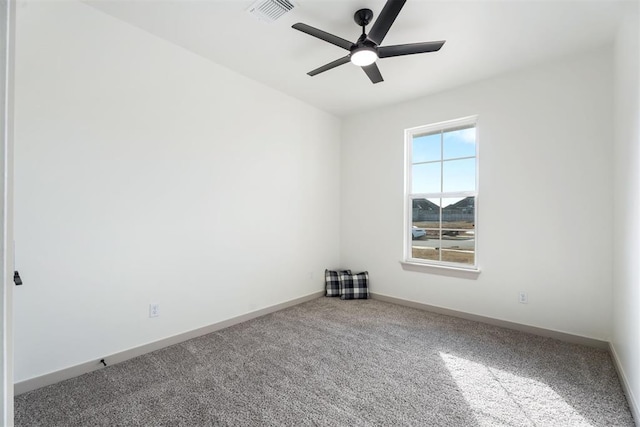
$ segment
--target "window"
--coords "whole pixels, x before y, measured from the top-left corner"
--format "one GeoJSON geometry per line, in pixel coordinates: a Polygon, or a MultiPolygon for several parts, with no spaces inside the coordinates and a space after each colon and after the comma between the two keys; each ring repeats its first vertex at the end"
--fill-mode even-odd
{"type": "Polygon", "coordinates": [[[476,116],[457,120],[409,129],[405,132],[406,178],[405,262],[473,269],[477,267],[476,238],[477,216],[476,212],[477,192],[477,163],[476,116]]]}

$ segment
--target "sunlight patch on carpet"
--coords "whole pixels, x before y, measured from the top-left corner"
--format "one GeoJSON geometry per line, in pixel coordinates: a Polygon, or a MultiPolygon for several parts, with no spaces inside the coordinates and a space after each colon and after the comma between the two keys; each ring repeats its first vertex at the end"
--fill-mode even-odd
{"type": "Polygon", "coordinates": [[[589,427],[594,427],[548,385],[530,378],[519,376],[512,373],[448,354],[440,352],[440,355],[474,414],[480,426],[536,426],[543,425],[589,427]]]}

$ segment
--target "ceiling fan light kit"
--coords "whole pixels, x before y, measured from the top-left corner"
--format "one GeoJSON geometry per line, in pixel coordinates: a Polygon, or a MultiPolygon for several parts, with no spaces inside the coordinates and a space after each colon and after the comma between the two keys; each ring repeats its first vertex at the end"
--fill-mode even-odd
{"type": "Polygon", "coordinates": [[[384,38],[407,0],[388,0],[377,19],[367,35],[365,28],[371,21],[374,13],[369,9],[361,9],[355,12],[354,17],[356,24],[362,27],[362,34],[355,43],[302,23],[296,23],[291,27],[295,29],[335,45],[349,51],[349,54],[309,72],[308,75],[313,76],[349,62],[361,67],[374,84],[384,81],[376,63],[377,59],[398,56],[439,51],[446,41],[427,42],[387,46],[380,46],[384,38]]]}
{"type": "Polygon", "coordinates": [[[378,58],[377,52],[372,48],[366,47],[362,47],[356,49],[351,52],[350,56],[350,60],[354,65],[361,66],[367,66],[373,64],[378,58]]]}

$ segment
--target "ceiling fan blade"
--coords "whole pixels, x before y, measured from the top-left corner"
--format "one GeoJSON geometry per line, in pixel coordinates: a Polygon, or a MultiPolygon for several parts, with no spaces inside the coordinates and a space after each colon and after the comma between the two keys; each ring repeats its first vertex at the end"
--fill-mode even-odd
{"type": "Polygon", "coordinates": [[[437,51],[444,45],[445,41],[436,41],[432,42],[415,43],[407,44],[378,47],[378,58],[385,58],[406,55],[431,52],[437,51]]]}
{"type": "Polygon", "coordinates": [[[365,72],[371,81],[371,82],[375,84],[383,81],[383,78],[378,67],[376,63],[375,62],[370,65],[361,67],[365,72]]]}
{"type": "Polygon", "coordinates": [[[320,73],[327,71],[336,67],[344,64],[350,62],[350,58],[349,55],[346,56],[338,59],[325,65],[311,71],[307,73],[309,76],[314,76],[320,73]]]}
{"type": "Polygon", "coordinates": [[[353,43],[340,37],[334,35],[302,23],[296,23],[291,27],[293,28],[322,40],[330,43],[347,50],[350,50],[353,44],[353,43]]]}
{"type": "Polygon", "coordinates": [[[377,19],[373,25],[367,37],[378,45],[381,44],[388,31],[406,2],[406,0],[388,0],[377,19]]]}

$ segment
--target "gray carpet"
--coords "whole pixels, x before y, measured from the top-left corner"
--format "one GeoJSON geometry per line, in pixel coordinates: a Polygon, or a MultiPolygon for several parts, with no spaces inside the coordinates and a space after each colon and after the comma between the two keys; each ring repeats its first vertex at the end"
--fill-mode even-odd
{"type": "Polygon", "coordinates": [[[432,426],[633,426],[633,421],[608,352],[373,300],[347,301],[331,298],[321,298],[279,312],[16,397],[15,402],[16,426],[243,426],[266,425],[386,426],[393,425],[432,426]]]}

